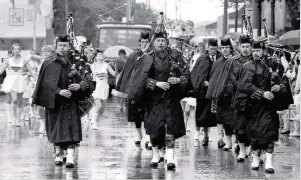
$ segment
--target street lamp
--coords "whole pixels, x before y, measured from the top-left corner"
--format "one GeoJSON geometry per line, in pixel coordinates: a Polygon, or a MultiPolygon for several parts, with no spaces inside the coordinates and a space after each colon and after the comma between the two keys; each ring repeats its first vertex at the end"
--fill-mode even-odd
{"type": "MultiPolygon", "coordinates": [[[[277,0],[268,0],[266,1],[271,2],[271,27],[272,35],[275,35],[275,4],[277,0]]],[[[280,3],[282,0],[279,0],[280,3]]]]}
{"type": "Polygon", "coordinates": [[[261,30],[262,16],[261,18],[262,14],[262,3],[265,1],[263,0],[255,0],[254,2],[258,3],[257,4],[258,12],[257,27],[257,36],[261,36],[261,30]]]}

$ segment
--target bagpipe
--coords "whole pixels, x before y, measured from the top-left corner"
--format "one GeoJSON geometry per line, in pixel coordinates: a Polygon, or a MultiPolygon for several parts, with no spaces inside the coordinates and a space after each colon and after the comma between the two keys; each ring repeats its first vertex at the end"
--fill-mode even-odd
{"type": "Polygon", "coordinates": [[[76,50],[74,46],[74,45],[77,40],[76,41],[73,25],[74,19],[73,21],[72,13],[68,13],[70,14],[67,17],[67,35],[69,35],[71,48],[67,53],[60,54],[66,61],[68,63],[71,65],[71,70],[68,75],[70,84],[75,83],[80,83],[85,82],[82,80],[86,80],[88,83],[83,83],[82,85],[86,89],[84,94],[79,100],[80,117],[83,117],[85,115],[92,109],[94,102],[92,95],[93,90],[94,92],[95,86],[92,82],[92,72],[89,64],[87,58],[84,53],[85,45],[80,45],[80,51],[76,50]]]}

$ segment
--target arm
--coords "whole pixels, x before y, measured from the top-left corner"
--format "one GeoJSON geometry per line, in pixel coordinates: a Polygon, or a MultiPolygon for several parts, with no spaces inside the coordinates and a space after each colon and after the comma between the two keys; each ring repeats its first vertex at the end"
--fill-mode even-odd
{"type": "Polygon", "coordinates": [[[252,83],[255,69],[255,67],[251,66],[253,67],[249,68],[244,67],[241,69],[240,76],[238,84],[238,90],[243,93],[246,93],[251,96],[252,100],[253,99],[261,100],[263,97],[264,92],[262,89],[258,88],[252,83]]]}
{"type": "Polygon", "coordinates": [[[116,77],[117,76],[117,72],[116,65],[115,63],[115,72],[110,65],[107,66],[107,70],[112,76],[116,77]]]}

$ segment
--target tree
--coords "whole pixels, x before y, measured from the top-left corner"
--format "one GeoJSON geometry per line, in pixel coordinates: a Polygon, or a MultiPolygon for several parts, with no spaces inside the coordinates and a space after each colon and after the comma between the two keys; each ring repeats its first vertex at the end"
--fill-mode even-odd
{"type": "Polygon", "coordinates": [[[289,13],[291,22],[291,26],[292,30],[295,30],[300,29],[300,0],[286,0],[287,8],[287,12],[289,13]]]}

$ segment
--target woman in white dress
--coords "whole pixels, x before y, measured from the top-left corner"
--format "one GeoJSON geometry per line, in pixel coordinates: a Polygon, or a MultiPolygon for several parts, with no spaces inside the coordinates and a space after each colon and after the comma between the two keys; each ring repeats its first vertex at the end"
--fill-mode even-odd
{"type": "MultiPolygon", "coordinates": [[[[25,90],[26,82],[24,82],[23,71],[25,66],[27,65],[28,61],[23,58],[20,53],[21,51],[21,45],[17,43],[13,44],[13,57],[9,58],[8,59],[3,65],[0,69],[0,74],[1,74],[7,69],[8,69],[7,74],[2,85],[1,91],[5,92],[6,94],[6,103],[9,104],[12,102],[14,104],[12,105],[13,115],[12,124],[18,126],[16,127],[21,127],[21,122],[20,118],[23,110],[23,94],[25,90]],[[8,102],[9,99],[11,99],[11,102],[8,102]]],[[[10,109],[6,110],[10,112],[10,109]]]]}
{"type": "Polygon", "coordinates": [[[116,77],[116,73],[109,64],[104,61],[103,51],[99,50],[96,50],[96,58],[95,56],[96,61],[91,65],[91,69],[93,74],[93,79],[96,83],[96,87],[92,95],[94,99],[94,106],[92,110],[92,120],[91,125],[92,123],[92,128],[96,130],[98,129],[97,125],[97,121],[99,117],[103,114],[105,107],[106,102],[109,95],[108,72],[109,73],[113,76],[116,77]]]}

